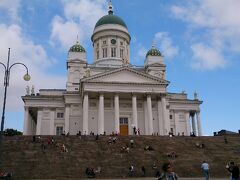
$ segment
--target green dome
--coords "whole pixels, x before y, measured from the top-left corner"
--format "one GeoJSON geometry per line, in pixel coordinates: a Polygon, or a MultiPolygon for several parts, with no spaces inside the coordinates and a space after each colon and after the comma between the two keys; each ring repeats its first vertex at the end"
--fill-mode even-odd
{"type": "Polygon", "coordinates": [[[152,49],[151,49],[147,52],[146,57],[150,55],[153,56],[162,56],[160,51],[153,46],[152,49]]]}
{"type": "Polygon", "coordinates": [[[123,20],[119,17],[115,15],[111,14],[109,14],[104,16],[98,20],[95,26],[95,28],[102,25],[107,24],[117,24],[122,26],[126,28],[127,28],[127,26],[123,20]]]}
{"type": "Polygon", "coordinates": [[[72,46],[69,50],[69,52],[86,52],[84,48],[77,42],[76,44],[72,46]]]}

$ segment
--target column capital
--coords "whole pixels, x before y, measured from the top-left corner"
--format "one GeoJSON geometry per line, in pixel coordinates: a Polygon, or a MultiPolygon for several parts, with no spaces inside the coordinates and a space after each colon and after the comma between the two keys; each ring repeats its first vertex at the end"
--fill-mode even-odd
{"type": "Polygon", "coordinates": [[[97,96],[100,97],[100,96],[104,96],[105,92],[103,92],[99,91],[97,96]]]}
{"type": "Polygon", "coordinates": [[[151,97],[152,94],[150,93],[146,93],[146,97],[151,97]]]}
{"type": "Polygon", "coordinates": [[[132,97],[137,97],[137,94],[135,93],[131,93],[132,97]]]}
{"type": "Polygon", "coordinates": [[[167,94],[165,93],[160,93],[160,97],[162,98],[166,98],[167,94]]]}
{"type": "Polygon", "coordinates": [[[119,96],[119,92],[114,92],[114,96],[119,96]]]}
{"type": "Polygon", "coordinates": [[[69,108],[71,105],[72,104],[64,104],[66,105],[64,106],[69,108]]]}
{"type": "Polygon", "coordinates": [[[88,97],[88,92],[83,92],[81,95],[82,98],[87,95],[88,97]]]}
{"type": "Polygon", "coordinates": [[[29,110],[30,107],[28,106],[24,106],[25,111],[26,110],[29,110]]]}
{"type": "Polygon", "coordinates": [[[193,110],[189,111],[190,115],[190,116],[194,116],[196,112],[197,111],[191,111],[193,110]]]}
{"type": "Polygon", "coordinates": [[[57,108],[52,108],[54,107],[48,109],[51,111],[55,111],[56,109],[57,108]]]}

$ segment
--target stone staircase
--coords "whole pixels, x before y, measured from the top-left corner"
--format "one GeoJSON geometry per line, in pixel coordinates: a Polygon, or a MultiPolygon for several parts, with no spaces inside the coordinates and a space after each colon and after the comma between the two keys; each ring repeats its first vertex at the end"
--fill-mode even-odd
{"type": "Polygon", "coordinates": [[[45,141],[46,147],[43,153],[41,146],[41,142],[32,143],[32,136],[16,136],[12,137],[4,137],[3,146],[3,150],[1,170],[13,173],[15,179],[51,179],[86,178],[85,171],[87,166],[95,168],[101,167],[102,172],[96,176],[97,178],[124,177],[128,177],[128,168],[132,163],[135,169],[134,176],[141,176],[141,166],[145,165],[147,177],[154,176],[155,171],[152,167],[154,161],[161,171],[162,162],[170,161],[174,164],[175,170],[180,177],[200,177],[202,174],[200,167],[203,160],[206,160],[210,166],[210,177],[220,177],[224,178],[229,176],[225,168],[227,162],[234,161],[240,164],[240,136],[227,136],[228,142],[226,145],[223,137],[219,136],[209,137],[187,137],[177,136],[173,137],[161,136],[119,136],[116,143],[108,144],[108,138],[111,136],[102,136],[96,141],[94,136],[82,136],[81,139],[76,136],[71,136],[67,137],[61,136],[53,136],[55,140],[56,144],[47,145],[47,140],[50,136],[41,136],[41,141],[45,141]],[[130,146],[130,139],[134,139],[134,146],[130,148],[129,153],[125,152],[121,152],[121,147],[128,145],[130,146]],[[63,144],[67,147],[68,152],[62,152],[61,147],[56,146],[63,144]],[[154,151],[145,151],[144,148],[147,145],[153,146],[154,151]],[[171,152],[175,152],[176,157],[170,157],[166,155],[171,152]],[[206,145],[204,148],[195,147],[197,143],[206,145]]]}

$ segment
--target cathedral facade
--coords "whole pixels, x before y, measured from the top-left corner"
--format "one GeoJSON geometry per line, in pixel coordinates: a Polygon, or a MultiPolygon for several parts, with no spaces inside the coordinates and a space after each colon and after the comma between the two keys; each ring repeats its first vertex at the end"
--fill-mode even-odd
{"type": "Polygon", "coordinates": [[[142,135],[150,135],[154,134],[163,135],[167,135],[170,133],[174,135],[190,135],[191,132],[201,137],[200,106],[202,101],[198,100],[196,93],[193,99],[188,99],[186,93],[173,93],[167,92],[167,87],[170,82],[166,80],[166,66],[161,52],[154,46],[147,52],[144,64],[142,67],[132,65],[130,62],[130,44],[131,38],[126,24],[121,18],[113,14],[112,7],[110,4],[108,14],[99,19],[96,24],[91,38],[93,46],[94,55],[92,65],[87,62],[85,49],[78,42],[69,49],[67,63],[67,70],[68,74],[66,86],[66,89],[40,89],[39,93],[33,94],[27,93],[23,98],[25,111],[24,122],[24,135],[59,135],[63,133],[68,133],[73,136],[80,131],[84,134],[90,134],[91,131],[95,134],[107,134],[116,133],[122,135],[133,135],[133,129],[138,129],[142,135]]]}

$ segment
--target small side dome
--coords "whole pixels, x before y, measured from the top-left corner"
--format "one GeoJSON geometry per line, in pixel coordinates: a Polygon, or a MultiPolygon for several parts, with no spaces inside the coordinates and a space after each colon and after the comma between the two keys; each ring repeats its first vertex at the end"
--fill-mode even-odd
{"type": "Polygon", "coordinates": [[[151,56],[162,56],[160,51],[154,46],[152,46],[152,48],[147,52],[146,57],[150,55],[151,56]]]}
{"type": "Polygon", "coordinates": [[[80,45],[78,41],[77,41],[75,45],[72,46],[69,50],[69,52],[86,52],[84,48],[80,45]]]}

